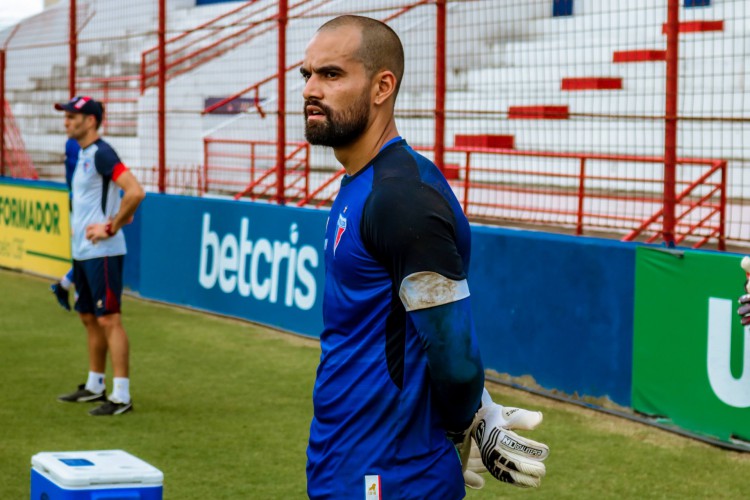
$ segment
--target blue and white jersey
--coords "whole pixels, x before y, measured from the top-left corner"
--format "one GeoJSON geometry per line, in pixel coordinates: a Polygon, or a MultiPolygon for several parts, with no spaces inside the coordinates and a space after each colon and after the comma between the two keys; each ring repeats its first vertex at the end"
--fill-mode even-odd
{"type": "Polygon", "coordinates": [[[314,412],[307,455],[308,496],[312,499],[456,500],[465,496],[461,466],[454,446],[446,437],[446,428],[466,429],[479,405],[484,378],[469,306],[469,292],[466,280],[470,250],[470,227],[452,190],[435,165],[415,152],[399,137],[387,145],[364,169],[344,179],[327,221],[325,248],[326,277],[323,306],[324,329],[321,335],[321,355],[313,395],[314,412]]]}
{"type": "Polygon", "coordinates": [[[74,260],[81,260],[126,254],[125,238],[121,230],[112,237],[93,244],[85,238],[87,226],[96,223],[106,223],[118,213],[120,206],[119,188],[115,181],[126,169],[111,146],[101,138],[80,151],[72,180],[72,212],[71,216],[72,236],[72,255],[74,260]]]}

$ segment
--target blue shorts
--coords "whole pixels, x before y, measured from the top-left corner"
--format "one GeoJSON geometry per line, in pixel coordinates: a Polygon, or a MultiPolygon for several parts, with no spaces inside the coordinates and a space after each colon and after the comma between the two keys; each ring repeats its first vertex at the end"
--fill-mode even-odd
{"type": "Polygon", "coordinates": [[[124,255],[96,258],[81,261],[73,260],[74,281],[78,297],[75,304],[75,311],[86,314],[94,314],[98,317],[120,312],[124,255]]]}

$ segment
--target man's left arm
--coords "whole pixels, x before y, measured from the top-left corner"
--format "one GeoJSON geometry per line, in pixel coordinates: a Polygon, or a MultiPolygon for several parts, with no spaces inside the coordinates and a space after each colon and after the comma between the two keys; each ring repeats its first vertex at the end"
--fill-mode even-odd
{"type": "Polygon", "coordinates": [[[493,402],[488,392],[483,389],[484,379],[473,376],[476,365],[481,368],[468,298],[436,307],[409,312],[425,346],[433,386],[433,399],[437,405],[456,405],[439,409],[446,422],[447,435],[455,444],[460,456],[466,485],[477,489],[483,486],[484,480],[473,471],[466,470],[469,464],[472,444],[476,443],[477,450],[485,467],[497,480],[521,487],[539,487],[546,472],[544,461],[550,453],[547,445],[516,434],[514,430],[534,430],[542,421],[542,413],[523,409],[506,407],[493,402]],[[476,415],[466,413],[466,408],[470,408],[477,390],[481,398],[481,406],[476,415]]]}
{"type": "Polygon", "coordinates": [[[462,432],[469,428],[480,405],[484,379],[484,371],[474,330],[464,263],[457,241],[456,219],[449,205],[443,196],[430,187],[415,181],[390,179],[382,182],[371,194],[365,207],[362,230],[363,241],[393,277],[396,290],[409,318],[416,330],[425,351],[430,375],[432,400],[448,432],[462,432]]]}
{"type": "Polygon", "coordinates": [[[123,194],[120,205],[120,209],[111,222],[111,229],[114,234],[126,224],[130,223],[138,207],[144,198],[145,193],[142,187],[133,174],[127,169],[115,180],[116,184],[123,190],[123,194]]]}
{"type": "Polygon", "coordinates": [[[496,479],[523,487],[537,487],[545,473],[543,462],[549,452],[547,446],[516,435],[511,429],[530,430],[541,422],[541,413],[496,405],[484,390],[484,372],[472,317],[469,289],[463,262],[458,248],[455,218],[444,199],[431,189],[402,182],[394,182],[372,193],[366,206],[362,226],[363,240],[399,283],[398,294],[409,318],[418,333],[427,357],[433,402],[442,420],[447,434],[459,452],[467,486],[480,489],[485,481],[473,471],[467,471],[473,441],[477,443],[484,465],[496,479]]]}
{"type": "Polygon", "coordinates": [[[92,224],[86,228],[86,237],[94,243],[101,240],[114,236],[122,227],[131,221],[139,205],[145,196],[144,190],[133,174],[128,169],[123,169],[115,179],[113,175],[114,182],[123,190],[123,194],[118,212],[108,223],[92,224]]]}
{"type": "MultiPolygon", "coordinates": [[[[475,413],[479,409],[484,383],[484,370],[474,329],[469,296],[449,301],[432,307],[408,310],[408,315],[418,333],[426,353],[432,388],[433,401],[443,420],[446,430],[451,433],[461,433],[471,426],[475,413]]],[[[425,280],[426,287],[434,290],[466,287],[465,282],[455,282],[438,274],[430,273],[420,273],[425,280]]],[[[407,288],[413,285],[417,277],[411,276],[406,278],[402,284],[401,294],[402,302],[408,295],[407,288]]]]}

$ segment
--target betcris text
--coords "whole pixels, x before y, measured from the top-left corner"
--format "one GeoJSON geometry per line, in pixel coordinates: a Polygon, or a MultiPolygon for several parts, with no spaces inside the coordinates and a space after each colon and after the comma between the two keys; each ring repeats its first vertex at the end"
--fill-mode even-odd
{"type": "Polygon", "coordinates": [[[316,282],[311,270],[318,267],[319,255],[315,248],[309,245],[297,247],[299,236],[296,222],[290,225],[288,241],[270,241],[264,238],[259,238],[253,241],[248,238],[249,219],[242,217],[240,223],[239,238],[234,234],[228,233],[220,237],[218,233],[211,230],[211,214],[203,213],[199,273],[198,281],[204,289],[213,289],[217,284],[223,293],[230,294],[236,291],[243,297],[249,297],[274,304],[281,300],[285,306],[308,310],[315,304],[317,289],[316,282]]]}

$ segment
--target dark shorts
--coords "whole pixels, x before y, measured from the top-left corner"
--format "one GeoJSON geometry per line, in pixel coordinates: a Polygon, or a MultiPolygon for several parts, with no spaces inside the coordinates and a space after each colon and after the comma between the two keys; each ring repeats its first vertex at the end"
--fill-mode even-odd
{"type": "Polygon", "coordinates": [[[98,317],[110,314],[119,313],[120,309],[122,290],[122,280],[124,256],[112,256],[79,261],[73,260],[74,283],[78,294],[74,309],[80,313],[87,313],[94,314],[98,317]]]}

